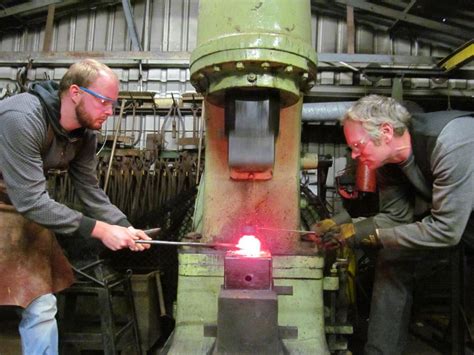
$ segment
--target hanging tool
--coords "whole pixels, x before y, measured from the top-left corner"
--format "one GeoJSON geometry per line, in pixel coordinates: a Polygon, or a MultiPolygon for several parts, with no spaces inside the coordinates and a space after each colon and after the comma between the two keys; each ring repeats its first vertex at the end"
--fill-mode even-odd
{"type": "Polygon", "coordinates": [[[173,330],[175,326],[175,322],[172,316],[167,313],[163,289],[161,281],[160,273],[158,270],[155,275],[156,286],[159,304],[160,314],[160,331],[165,334],[169,336],[173,330]]]}
{"type": "Polygon", "coordinates": [[[103,190],[107,193],[107,189],[110,175],[112,167],[113,160],[117,143],[118,136],[120,131],[121,122],[124,114],[126,100],[124,98],[121,103],[120,111],[118,119],[116,123],[114,138],[112,148],[110,155],[109,163],[103,190]]]}
{"type": "MultiPolygon", "coordinates": [[[[164,142],[166,131],[166,127],[168,123],[169,119],[171,119],[171,138],[174,140],[185,138],[185,122],[180,110],[178,101],[175,98],[173,92],[171,95],[172,99],[172,103],[170,108],[164,119],[160,132],[162,140],[162,146],[165,146],[165,140],[164,142]],[[181,138],[179,133],[181,129],[181,138]]],[[[177,141],[176,143],[179,149],[179,144],[177,141]]]]}

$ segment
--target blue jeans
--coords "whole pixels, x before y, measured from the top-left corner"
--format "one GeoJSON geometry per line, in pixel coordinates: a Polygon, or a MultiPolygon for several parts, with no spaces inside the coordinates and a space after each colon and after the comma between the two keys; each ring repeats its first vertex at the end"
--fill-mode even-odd
{"type": "Polygon", "coordinates": [[[396,249],[381,249],[378,253],[370,311],[367,341],[364,351],[364,355],[398,355],[402,354],[407,343],[414,289],[416,282],[429,274],[440,261],[447,256],[447,249],[441,248],[437,250],[396,249]]]}
{"type": "Polygon", "coordinates": [[[57,323],[55,317],[57,310],[57,306],[56,297],[52,294],[45,294],[32,301],[22,312],[22,319],[19,326],[19,330],[21,338],[22,352],[25,355],[58,355],[58,332],[57,323]]]}

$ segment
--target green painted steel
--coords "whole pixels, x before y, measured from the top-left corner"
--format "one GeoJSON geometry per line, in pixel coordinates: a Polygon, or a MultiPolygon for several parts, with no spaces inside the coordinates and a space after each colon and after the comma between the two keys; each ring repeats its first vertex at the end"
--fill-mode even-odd
{"type": "MultiPolygon", "coordinates": [[[[215,324],[217,320],[217,306],[219,292],[223,283],[223,262],[224,256],[223,252],[205,253],[180,252],[179,257],[179,273],[175,336],[174,341],[170,341],[166,348],[166,354],[208,354],[216,338],[208,338],[203,336],[204,324],[215,324]]],[[[324,308],[322,296],[323,288],[322,268],[324,263],[323,258],[319,256],[273,256],[273,265],[274,283],[278,286],[293,286],[293,296],[278,296],[279,326],[298,326],[298,339],[288,340],[283,340],[290,354],[328,354],[324,331],[324,308]]]]}
{"type": "MultiPolygon", "coordinates": [[[[264,88],[279,89],[283,108],[280,112],[280,129],[285,126],[278,138],[277,167],[286,172],[277,180],[265,181],[266,185],[253,190],[254,194],[259,192],[270,206],[280,205],[279,199],[262,192],[281,190],[281,180],[295,185],[287,188],[298,196],[299,156],[302,92],[309,90],[315,83],[317,58],[311,43],[311,17],[310,0],[200,0],[197,45],[191,56],[191,82],[210,104],[206,105],[206,116],[208,133],[206,141],[206,173],[201,182],[194,217],[194,229],[203,233],[203,237],[229,239],[242,216],[249,211],[243,209],[237,213],[227,205],[222,205],[223,198],[216,198],[212,191],[219,192],[235,205],[242,202],[247,182],[239,182],[239,188],[230,187],[227,166],[221,166],[227,161],[223,133],[224,111],[214,105],[222,106],[225,90],[239,88],[250,90],[264,88]],[[291,163],[283,165],[283,155],[291,163]],[[294,181],[288,178],[292,173],[295,177],[294,181]]],[[[293,295],[278,296],[278,308],[279,326],[297,326],[299,338],[291,340],[283,340],[290,354],[329,354],[325,336],[323,291],[324,281],[323,275],[324,257],[316,255],[295,255],[299,249],[289,242],[289,247],[273,255],[273,274],[275,286],[293,286],[293,295]]],[[[217,308],[219,292],[223,283],[224,267],[224,252],[208,250],[198,252],[192,249],[183,249],[179,254],[179,268],[175,331],[165,346],[163,353],[172,354],[210,354],[215,338],[204,336],[204,324],[217,322],[217,308]]],[[[288,206],[293,200],[283,206],[291,212],[281,216],[290,229],[297,229],[299,212],[298,203],[288,206]]],[[[245,202],[251,211],[256,204],[256,197],[245,202]]],[[[274,239],[291,238],[285,235],[276,235],[274,239]]]]}
{"type": "Polygon", "coordinates": [[[200,0],[197,48],[191,54],[191,81],[198,91],[210,95],[209,100],[220,105],[225,89],[238,87],[245,88],[253,88],[257,87],[276,88],[280,90],[284,106],[291,105],[297,101],[301,91],[309,90],[314,84],[316,73],[316,54],[311,44],[311,13],[309,0],[274,0],[270,1],[240,0],[217,1],[213,0],[200,0]]]}

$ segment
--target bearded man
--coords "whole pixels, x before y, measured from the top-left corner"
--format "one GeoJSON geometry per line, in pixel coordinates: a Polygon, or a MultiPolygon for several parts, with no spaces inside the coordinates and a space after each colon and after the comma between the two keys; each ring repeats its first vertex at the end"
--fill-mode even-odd
{"type": "Polygon", "coordinates": [[[72,65],[58,84],[53,81],[47,81],[34,84],[28,92],[13,96],[0,102],[0,229],[2,233],[0,240],[0,305],[10,305],[22,307],[22,319],[19,326],[23,354],[58,354],[58,332],[55,317],[57,309],[56,299],[53,294],[69,286],[73,280],[72,270],[53,233],[99,239],[106,247],[112,250],[127,248],[137,252],[146,249],[151,245],[134,243],[139,239],[151,239],[142,231],[133,229],[124,214],[112,204],[106,194],[99,186],[96,174],[96,131],[112,115],[119,92],[119,80],[110,67],[91,59],[87,59],[72,65]],[[45,174],[48,170],[53,169],[67,170],[83,208],[79,211],[68,207],[52,199],[48,194],[45,174]]]}

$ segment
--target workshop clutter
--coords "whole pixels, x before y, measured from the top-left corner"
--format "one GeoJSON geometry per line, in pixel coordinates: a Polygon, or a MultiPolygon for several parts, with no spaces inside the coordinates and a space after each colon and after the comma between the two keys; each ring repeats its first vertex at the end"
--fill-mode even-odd
{"type": "MultiPolygon", "coordinates": [[[[147,212],[158,210],[169,201],[174,199],[183,192],[194,188],[197,180],[197,155],[187,152],[182,152],[175,158],[159,158],[151,161],[139,156],[132,157],[118,156],[113,159],[109,177],[109,181],[106,192],[112,202],[127,215],[132,223],[147,212]]],[[[50,196],[55,199],[71,206],[77,205],[77,201],[72,184],[66,171],[49,171],[48,183],[50,196]]],[[[109,166],[109,160],[100,158],[97,169],[99,185],[103,187],[109,166]]]]}

